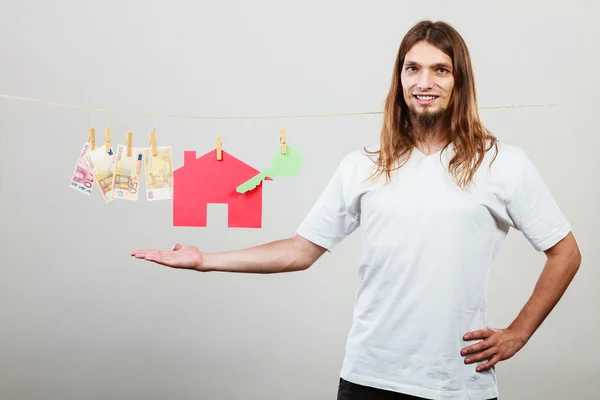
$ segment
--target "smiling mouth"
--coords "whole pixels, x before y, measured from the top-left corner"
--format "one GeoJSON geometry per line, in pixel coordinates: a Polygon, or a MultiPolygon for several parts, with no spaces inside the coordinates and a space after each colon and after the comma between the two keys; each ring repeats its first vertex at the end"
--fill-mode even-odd
{"type": "Polygon", "coordinates": [[[432,103],[434,100],[438,98],[438,96],[434,95],[414,95],[414,96],[417,100],[418,103],[424,105],[432,103]]]}

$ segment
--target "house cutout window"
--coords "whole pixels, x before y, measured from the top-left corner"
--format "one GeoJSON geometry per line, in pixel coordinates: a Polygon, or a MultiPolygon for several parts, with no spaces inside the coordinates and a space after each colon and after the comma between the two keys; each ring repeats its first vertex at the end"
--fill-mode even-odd
{"type": "Polygon", "coordinates": [[[228,204],[210,203],[207,206],[207,227],[224,227],[228,226],[228,216],[229,208],[228,204]]]}

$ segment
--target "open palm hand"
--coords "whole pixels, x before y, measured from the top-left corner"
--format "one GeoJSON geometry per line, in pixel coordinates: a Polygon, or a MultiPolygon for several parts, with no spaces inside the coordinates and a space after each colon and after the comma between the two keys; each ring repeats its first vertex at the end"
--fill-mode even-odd
{"type": "Polygon", "coordinates": [[[203,258],[201,253],[198,248],[191,246],[183,246],[179,244],[176,244],[171,251],[148,249],[132,251],[131,256],[174,268],[189,269],[195,269],[200,270],[203,258]]]}

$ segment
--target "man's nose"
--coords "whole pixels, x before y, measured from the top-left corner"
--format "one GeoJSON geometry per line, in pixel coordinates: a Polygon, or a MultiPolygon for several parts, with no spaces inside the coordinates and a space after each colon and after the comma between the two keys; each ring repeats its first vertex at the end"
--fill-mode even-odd
{"type": "Polygon", "coordinates": [[[419,89],[428,89],[432,88],[433,84],[433,78],[429,72],[427,71],[422,71],[420,75],[419,74],[418,85],[419,89]]]}

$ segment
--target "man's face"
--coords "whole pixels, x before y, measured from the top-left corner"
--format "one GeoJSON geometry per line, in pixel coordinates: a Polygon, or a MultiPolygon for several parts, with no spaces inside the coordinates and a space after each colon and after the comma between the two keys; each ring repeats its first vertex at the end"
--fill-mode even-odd
{"type": "Polygon", "coordinates": [[[427,114],[439,114],[446,110],[449,104],[454,85],[454,80],[452,66],[452,61],[449,56],[436,47],[424,41],[419,41],[407,53],[402,67],[401,78],[404,99],[412,112],[417,115],[427,114]]]}

